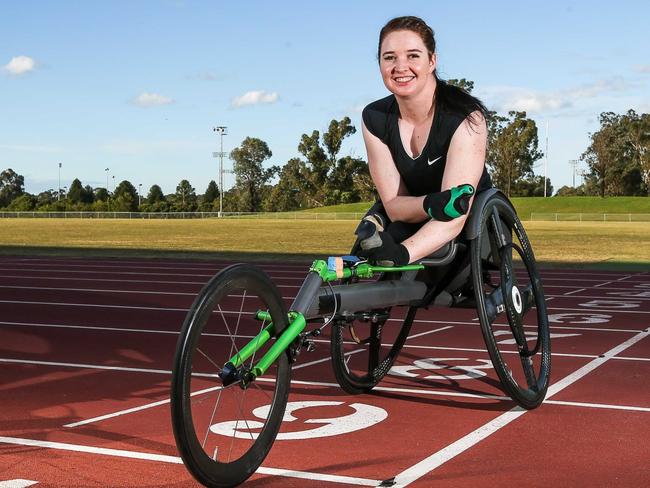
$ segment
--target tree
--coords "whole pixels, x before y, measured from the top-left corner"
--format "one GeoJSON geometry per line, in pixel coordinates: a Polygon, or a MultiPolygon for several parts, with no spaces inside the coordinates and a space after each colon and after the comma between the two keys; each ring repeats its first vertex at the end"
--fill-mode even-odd
{"type": "Polygon", "coordinates": [[[589,168],[588,180],[591,185],[597,187],[598,194],[602,197],[609,195],[631,195],[646,194],[650,189],[650,164],[648,150],[650,143],[650,114],[637,115],[633,110],[629,110],[626,114],[620,115],[610,112],[601,113],[599,117],[600,129],[594,133],[590,135],[591,143],[580,159],[586,162],[589,168]]]}
{"type": "Polygon", "coordinates": [[[194,188],[193,188],[188,180],[183,179],[177,186],[173,201],[173,210],[187,212],[195,211],[197,208],[197,196],[194,188]]]}
{"type": "Polygon", "coordinates": [[[109,198],[109,194],[107,189],[101,187],[94,189],[94,200],[96,201],[100,201],[107,202],[109,198]]]}
{"type": "Polygon", "coordinates": [[[69,189],[67,197],[70,202],[75,203],[79,203],[82,201],[83,187],[81,182],[79,179],[75,178],[72,182],[69,189]]]}
{"type": "Polygon", "coordinates": [[[256,138],[247,137],[238,148],[236,148],[231,152],[230,157],[234,162],[233,168],[235,175],[235,188],[239,197],[239,208],[244,211],[253,212],[261,210],[262,195],[264,186],[280,171],[279,167],[275,166],[265,169],[262,164],[265,160],[271,157],[272,153],[266,142],[256,138]]]}
{"type": "MultiPolygon", "coordinates": [[[[520,180],[512,188],[512,196],[528,197],[545,196],[544,180],[544,176],[540,175],[520,180]]],[[[546,178],[546,194],[552,195],[553,191],[553,187],[549,178],[546,178]]]]}
{"type": "Polygon", "coordinates": [[[344,202],[360,201],[360,189],[365,189],[370,179],[367,164],[363,160],[349,156],[338,158],[344,139],[357,132],[356,128],[352,125],[349,117],[345,117],[339,121],[332,119],[321,140],[320,132],[316,130],[312,131],[311,135],[303,134],[299,143],[298,150],[306,159],[300,167],[294,166],[291,171],[287,172],[282,176],[292,179],[291,183],[285,186],[295,186],[309,202],[308,206],[320,206],[344,202]]]}
{"type": "Polygon", "coordinates": [[[33,195],[27,193],[23,193],[23,194],[19,196],[12,200],[8,206],[7,205],[8,210],[17,211],[30,211],[35,209],[37,201],[33,195]]]}
{"type": "Polygon", "coordinates": [[[129,181],[123,180],[117,187],[113,195],[113,201],[111,205],[111,209],[117,211],[121,211],[134,212],[138,210],[138,198],[136,189],[129,181]]]}
{"type": "Polygon", "coordinates": [[[513,187],[523,179],[533,177],[533,163],[542,157],[542,153],[538,149],[538,136],[535,121],[526,117],[526,112],[520,112],[510,111],[507,117],[500,116],[493,112],[489,113],[487,118],[488,128],[488,140],[487,163],[490,174],[495,185],[503,190],[509,196],[513,187]]]}
{"type": "Polygon", "coordinates": [[[24,177],[16,173],[10,168],[8,168],[0,173],[0,207],[4,207],[10,204],[12,200],[24,193],[24,177]]]}
{"type": "Polygon", "coordinates": [[[53,189],[44,191],[38,194],[36,198],[36,208],[41,209],[46,208],[55,201],[55,193],[53,189]]]}
{"type": "Polygon", "coordinates": [[[308,206],[308,199],[307,194],[303,191],[309,184],[306,176],[307,170],[305,163],[300,158],[291,158],[281,169],[278,183],[274,186],[265,205],[265,209],[271,211],[289,211],[308,206]]]}
{"type": "Polygon", "coordinates": [[[448,79],[447,82],[448,84],[459,87],[460,88],[468,93],[471,93],[474,87],[474,82],[463,78],[461,79],[448,79]]]}
{"type": "Polygon", "coordinates": [[[204,195],[200,206],[202,210],[207,211],[218,210],[219,197],[220,195],[219,189],[215,181],[211,180],[209,183],[204,195]]]}
{"type": "Polygon", "coordinates": [[[166,200],[164,193],[159,185],[153,184],[150,189],[147,196],[147,203],[154,204],[160,202],[165,202],[166,200]]]}

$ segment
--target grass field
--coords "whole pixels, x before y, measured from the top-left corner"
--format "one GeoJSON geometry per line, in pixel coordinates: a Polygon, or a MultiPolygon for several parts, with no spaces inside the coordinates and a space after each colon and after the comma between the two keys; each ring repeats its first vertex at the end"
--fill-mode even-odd
{"type": "MultiPolygon", "coordinates": [[[[548,198],[538,197],[516,197],[511,199],[520,217],[525,220],[529,219],[531,213],[579,213],[602,214],[607,213],[626,214],[630,213],[637,214],[650,214],[650,197],[609,197],[605,198],[595,197],[552,197],[548,198]]],[[[306,212],[321,213],[342,212],[364,212],[370,207],[371,203],[361,202],[307,210],[306,212]]]]}
{"type": "MultiPolygon", "coordinates": [[[[116,256],[132,255],[153,256],[222,257],[232,259],[291,259],[342,254],[348,252],[353,241],[354,221],[289,221],[233,219],[183,220],[0,219],[0,252],[7,254],[93,255],[116,256]]],[[[650,269],[650,223],[527,222],[525,226],[532,242],[538,261],[548,265],[570,264],[578,266],[641,269],[650,269]]]]}

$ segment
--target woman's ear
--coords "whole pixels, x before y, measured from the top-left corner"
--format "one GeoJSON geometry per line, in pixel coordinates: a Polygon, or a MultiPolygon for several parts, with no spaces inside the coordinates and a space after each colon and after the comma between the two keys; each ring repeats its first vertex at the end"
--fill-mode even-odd
{"type": "Polygon", "coordinates": [[[430,66],[430,72],[432,73],[435,71],[437,63],[437,54],[435,53],[433,53],[430,58],[429,64],[430,66]]]}

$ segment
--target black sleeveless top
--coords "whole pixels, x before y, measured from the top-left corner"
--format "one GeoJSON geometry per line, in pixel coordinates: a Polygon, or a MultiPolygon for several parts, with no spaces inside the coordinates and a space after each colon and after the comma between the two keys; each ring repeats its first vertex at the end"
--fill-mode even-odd
{"type": "MultiPolygon", "coordinates": [[[[448,149],[453,135],[464,119],[462,115],[445,110],[444,106],[437,102],[429,135],[420,155],[416,158],[412,158],[405,150],[400,136],[398,124],[399,114],[399,106],[393,94],[374,102],[364,108],[362,115],[363,121],[369,132],[378,138],[388,146],[398,171],[402,178],[411,196],[421,196],[429,193],[441,191],[442,180],[445,168],[448,149]]],[[[478,185],[477,192],[490,188],[492,184],[485,166],[478,185]]]]}

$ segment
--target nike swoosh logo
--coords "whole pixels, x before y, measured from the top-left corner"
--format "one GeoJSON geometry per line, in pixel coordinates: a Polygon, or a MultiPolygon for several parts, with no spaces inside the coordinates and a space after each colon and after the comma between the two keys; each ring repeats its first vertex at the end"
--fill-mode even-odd
{"type": "Polygon", "coordinates": [[[431,165],[443,157],[441,156],[439,156],[439,157],[433,160],[429,161],[428,160],[428,165],[431,165]]]}

